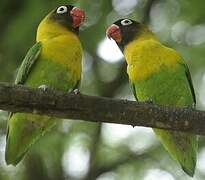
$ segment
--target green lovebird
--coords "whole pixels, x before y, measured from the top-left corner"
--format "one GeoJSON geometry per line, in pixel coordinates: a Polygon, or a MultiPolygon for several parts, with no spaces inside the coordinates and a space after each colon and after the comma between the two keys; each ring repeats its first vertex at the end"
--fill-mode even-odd
{"type": "MultiPolygon", "coordinates": [[[[136,100],[143,101],[152,102],[159,105],[167,105],[179,107],[192,107],[196,103],[194,91],[189,70],[183,59],[178,52],[161,44],[159,40],[155,36],[145,25],[129,19],[120,19],[111,25],[107,30],[107,36],[113,39],[124,54],[127,64],[127,71],[132,89],[136,100]]],[[[193,176],[194,174],[196,163],[196,156],[198,143],[196,135],[187,133],[157,129],[153,130],[165,148],[173,158],[179,162],[182,168],[188,175],[193,176]]]]}
{"type": "MultiPolygon", "coordinates": [[[[43,19],[38,27],[36,40],[36,44],[29,50],[20,67],[14,84],[23,84],[32,87],[39,87],[44,89],[47,87],[57,90],[64,91],[71,91],[77,88],[81,79],[82,59],[82,48],[81,43],[78,37],[79,28],[85,17],[85,12],[78,8],[68,5],[63,5],[53,10],[43,19]]],[[[6,163],[16,165],[23,158],[29,147],[47,131],[56,124],[56,119],[51,117],[27,113],[10,113],[8,121],[8,129],[6,143],[5,157],[6,163]]]]}

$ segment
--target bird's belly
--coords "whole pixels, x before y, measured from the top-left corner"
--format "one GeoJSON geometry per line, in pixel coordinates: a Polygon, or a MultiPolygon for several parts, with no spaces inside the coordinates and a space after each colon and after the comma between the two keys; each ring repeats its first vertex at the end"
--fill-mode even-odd
{"type": "Polygon", "coordinates": [[[33,87],[38,87],[42,85],[46,85],[51,88],[58,90],[66,91],[73,88],[76,84],[78,80],[77,78],[73,77],[72,73],[65,67],[61,64],[48,60],[42,59],[44,60],[39,60],[35,65],[31,71],[25,83],[27,85],[33,87]]]}
{"type": "Polygon", "coordinates": [[[183,71],[178,67],[171,69],[172,68],[169,69],[165,67],[162,67],[160,71],[151,75],[147,78],[144,80],[137,81],[134,83],[138,100],[141,101],[152,101],[157,104],[164,105],[186,106],[191,105],[193,104],[193,100],[190,88],[184,71],[183,71]]]}

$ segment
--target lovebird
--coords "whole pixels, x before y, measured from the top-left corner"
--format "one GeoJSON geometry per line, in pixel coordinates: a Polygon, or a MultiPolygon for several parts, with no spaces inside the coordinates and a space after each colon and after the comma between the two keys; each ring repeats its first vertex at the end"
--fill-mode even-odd
{"type": "MultiPolygon", "coordinates": [[[[77,89],[81,78],[82,60],[82,46],[78,36],[80,26],[83,22],[85,18],[85,12],[79,8],[69,5],[63,5],[51,11],[40,23],[37,30],[36,42],[32,48],[28,52],[21,64],[16,77],[15,84],[21,84],[32,87],[39,87],[45,90],[49,88],[66,92],[69,92],[77,89]]],[[[56,124],[56,119],[52,117],[28,113],[10,113],[8,121],[8,130],[6,140],[5,160],[7,164],[17,165],[29,149],[31,145],[35,143],[43,134],[56,124]]]]}
{"type": "MultiPolygon", "coordinates": [[[[178,107],[194,107],[196,103],[196,100],[193,86],[189,70],[182,57],[177,51],[162,44],[157,38],[152,31],[149,30],[147,26],[143,24],[130,19],[120,19],[112,24],[107,30],[106,33],[108,37],[114,40],[124,55],[127,65],[127,71],[131,87],[136,100],[143,102],[151,102],[160,105],[168,105],[178,107]]],[[[174,159],[178,161],[182,168],[188,175],[193,176],[195,171],[197,148],[198,144],[196,135],[182,132],[165,130],[154,128],[154,131],[162,144],[172,157],[174,159]]]]}

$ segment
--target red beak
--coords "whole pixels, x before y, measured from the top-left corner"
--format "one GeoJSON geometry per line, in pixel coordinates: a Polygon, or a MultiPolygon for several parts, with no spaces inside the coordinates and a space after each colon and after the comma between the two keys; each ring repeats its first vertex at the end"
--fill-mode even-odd
{"type": "Polygon", "coordinates": [[[108,38],[112,38],[114,40],[118,43],[120,43],[122,39],[120,30],[119,26],[118,26],[114,24],[113,24],[107,29],[106,34],[108,37],[108,38]]]}
{"type": "Polygon", "coordinates": [[[72,27],[75,28],[79,27],[84,21],[85,19],[85,12],[79,8],[75,7],[70,11],[71,18],[72,16],[73,22],[72,27]]]}

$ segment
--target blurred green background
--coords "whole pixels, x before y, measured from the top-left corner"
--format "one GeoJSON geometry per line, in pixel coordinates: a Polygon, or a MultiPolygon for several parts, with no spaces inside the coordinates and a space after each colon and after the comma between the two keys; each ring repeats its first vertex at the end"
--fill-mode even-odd
{"type": "MultiPolygon", "coordinates": [[[[105,29],[114,21],[121,17],[129,17],[139,21],[144,22],[156,33],[163,43],[178,50],[182,54],[190,68],[197,98],[197,105],[198,109],[205,109],[205,0],[199,0],[92,0],[65,1],[49,0],[23,0],[19,1],[15,0],[0,0],[0,81],[13,82],[17,69],[21,62],[25,54],[35,41],[35,35],[37,27],[42,18],[52,9],[61,4],[73,4],[84,9],[87,15],[86,22],[81,29],[80,38],[83,44],[84,50],[83,77],[81,88],[82,93],[109,97],[133,99],[129,86],[126,73],[126,67],[122,55],[116,47],[114,42],[110,41],[105,38],[105,29]]],[[[64,120],[57,126],[43,137],[34,145],[21,163],[16,167],[6,166],[4,159],[6,124],[7,112],[0,112],[0,180],[109,180],[184,180],[191,179],[184,173],[176,162],[172,160],[168,154],[162,147],[150,128],[137,127],[133,128],[131,126],[106,124],[88,123],[80,121],[64,120]]],[[[205,148],[204,137],[200,138],[197,168],[194,180],[201,180],[205,179],[205,148]]]]}

